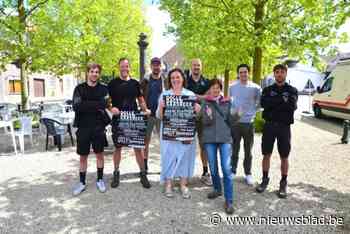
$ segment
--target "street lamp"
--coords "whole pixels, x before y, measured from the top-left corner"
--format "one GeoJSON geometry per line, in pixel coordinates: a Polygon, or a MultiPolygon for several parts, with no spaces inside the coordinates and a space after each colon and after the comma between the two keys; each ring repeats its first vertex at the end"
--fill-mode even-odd
{"type": "Polygon", "coordinates": [[[139,61],[140,67],[139,73],[140,71],[139,77],[141,81],[144,77],[145,73],[145,61],[146,57],[145,55],[145,51],[149,43],[146,40],[147,37],[146,34],[142,33],[140,33],[139,37],[139,41],[137,43],[139,47],[140,53],[139,61]]]}

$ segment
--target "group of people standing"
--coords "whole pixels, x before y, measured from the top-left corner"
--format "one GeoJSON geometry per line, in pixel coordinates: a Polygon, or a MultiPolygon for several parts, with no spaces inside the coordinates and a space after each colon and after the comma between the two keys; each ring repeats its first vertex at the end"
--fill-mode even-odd
{"type": "Polygon", "coordinates": [[[224,194],[225,201],[224,208],[227,214],[233,214],[233,180],[237,170],[241,139],[243,138],[244,152],[244,159],[243,163],[246,183],[252,186],[254,182],[252,175],[252,150],[254,139],[254,121],[256,113],[262,106],[263,110],[263,117],[266,122],[263,130],[262,145],[263,160],[262,165],[263,176],[262,181],[256,188],[256,192],[262,192],[267,188],[269,181],[268,175],[271,155],[276,138],[281,161],[281,178],[278,194],[279,198],[285,198],[287,194],[288,157],[290,150],[291,135],[290,126],[293,122],[293,114],[296,108],[297,96],[297,90],[285,82],[287,67],[281,64],[274,66],[275,84],[263,90],[256,84],[249,80],[250,67],[246,64],[242,64],[237,67],[238,78],[229,89],[230,97],[224,97],[222,93],[222,82],[218,79],[206,79],[202,74],[202,64],[200,59],[192,59],[191,68],[186,74],[179,68],[172,69],[165,78],[161,72],[161,60],[155,57],[151,59],[151,73],[139,82],[130,76],[130,64],[128,58],[121,58],[118,63],[120,76],[112,81],[106,86],[98,81],[103,68],[97,64],[90,64],[87,68],[87,81],[77,86],[74,91],[73,98],[73,108],[76,114],[75,123],[77,129],[77,152],[80,157],[80,181],[73,191],[73,195],[78,195],[86,189],[86,179],[87,159],[91,146],[96,155],[97,169],[97,189],[101,192],[106,192],[106,186],[103,178],[104,158],[103,153],[105,142],[105,128],[109,123],[106,113],[107,108],[112,114],[112,136],[115,147],[113,155],[114,170],[110,187],[115,188],[119,186],[120,176],[119,166],[121,159],[122,145],[117,143],[118,133],[117,129],[121,111],[136,111],[140,110],[148,116],[144,149],[134,148],[136,158],[140,171],[140,182],[144,188],[152,187],[147,177],[148,165],[149,145],[155,128],[160,140],[161,168],[160,181],[164,186],[164,195],[169,198],[174,197],[174,180],[179,179],[180,191],[183,198],[188,200],[191,196],[187,181],[194,175],[197,139],[203,168],[201,181],[207,185],[213,185],[213,191],[206,195],[210,199],[214,199],[224,194]],[[183,96],[195,96],[197,101],[193,106],[197,137],[192,140],[176,141],[163,139],[162,130],[164,111],[166,107],[163,97],[168,95],[183,96]],[[219,173],[217,151],[220,155],[221,168],[223,176],[223,187],[219,173]]]}

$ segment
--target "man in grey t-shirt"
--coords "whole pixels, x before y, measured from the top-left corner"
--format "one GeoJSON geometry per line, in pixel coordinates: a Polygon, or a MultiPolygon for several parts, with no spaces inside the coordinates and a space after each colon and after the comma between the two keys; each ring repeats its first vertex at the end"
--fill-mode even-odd
{"type": "Polygon", "coordinates": [[[253,185],[253,179],[251,174],[252,160],[252,155],[251,151],[253,146],[254,138],[254,121],[256,113],[260,105],[261,87],[249,80],[249,75],[250,67],[246,64],[240,64],[237,69],[239,80],[233,84],[230,88],[229,92],[232,99],[233,105],[241,111],[242,115],[240,119],[232,128],[233,145],[232,154],[232,170],[235,175],[236,173],[241,140],[243,137],[244,145],[244,153],[245,155],[243,164],[244,168],[245,176],[245,180],[248,185],[253,185]]]}

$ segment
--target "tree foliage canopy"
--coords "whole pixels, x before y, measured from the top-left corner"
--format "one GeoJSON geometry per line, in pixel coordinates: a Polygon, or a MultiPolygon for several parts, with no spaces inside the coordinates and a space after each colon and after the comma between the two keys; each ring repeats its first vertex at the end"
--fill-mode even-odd
{"type": "Polygon", "coordinates": [[[350,1],[316,0],[185,0],[161,0],[161,6],[170,13],[173,25],[169,27],[169,32],[177,36],[180,47],[186,58],[199,57],[208,65],[204,68],[208,74],[222,74],[225,69],[233,70],[238,63],[245,63],[254,64],[254,68],[260,68],[255,64],[259,63],[259,54],[255,53],[257,49],[261,50],[261,60],[262,70],[255,73],[254,81],[259,83],[262,73],[268,72],[279,56],[286,55],[303,61],[306,54],[313,59],[316,65],[319,61],[319,55],[327,52],[328,45],[348,39],[346,35],[337,35],[336,31],[350,15],[350,1]]]}
{"type": "Polygon", "coordinates": [[[26,14],[25,27],[21,26],[18,19],[19,15],[17,7],[17,1],[7,1],[0,1],[0,36],[0,51],[2,51],[1,64],[5,64],[21,57],[28,58],[30,71],[41,70],[47,70],[58,73],[70,72],[77,67],[84,70],[87,63],[92,61],[102,63],[104,72],[110,74],[115,68],[116,62],[119,57],[127,57],[136,64],[133,71],[137,71],[138,53],[137,39],[142,31],[150,36],[151,30],[146,24],[142,9],[142,0],[125,1],[121,0],[101,0],[97,1],[91,0],[38,0],[24,1],[26,14]],[[18,34],[24,35],[25,40],[19,41],[18,34]]]}
{"type": "Polygon", "coordinates": [[[11,62],[17,61],[21,72],[21,100],[23,108],[27,108],[27,73],[42,70],[57,74],[76,72],[76,74],[82,74],[89,62],[96,62],[102,64],[104,74],[111,74],[115,69],[119,57],[128,57],[133,64],[132,69],[135,73],[138,69],[138,36],[142,31],[150,36],[150,29],[146,24],[142,8],[143,0],[98,0],[0,0],[0,68],[11,62]]]}

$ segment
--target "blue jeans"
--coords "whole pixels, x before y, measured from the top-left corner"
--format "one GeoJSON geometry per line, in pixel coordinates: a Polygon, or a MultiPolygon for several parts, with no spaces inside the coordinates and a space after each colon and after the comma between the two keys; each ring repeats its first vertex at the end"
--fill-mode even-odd
{"type": "Polygon", "coordinates": [[[233,197],[233,175],[231,165],[231,144],[225,143],[205,143],[204,145],[208,158],[209,165],[213,184],[214,190],[218,192],[222,192],[221,180],[218,169],[217,151],[219,148],[221,163],[221,167],[223,175],[224,189],[224,195],[226,202],[231,203],[232,205],[233,197]]]}

